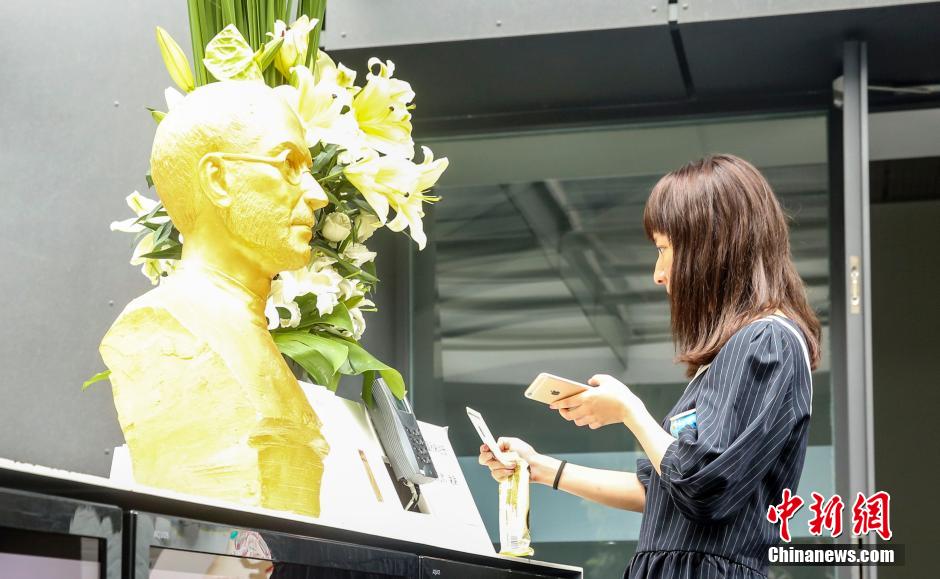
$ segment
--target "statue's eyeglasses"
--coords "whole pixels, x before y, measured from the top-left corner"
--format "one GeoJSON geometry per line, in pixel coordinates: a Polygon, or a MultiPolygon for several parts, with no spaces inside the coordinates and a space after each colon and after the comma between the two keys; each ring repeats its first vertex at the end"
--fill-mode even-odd
{"type": "Polygon", "coordinates": [[[278,168],[287,182],[296,185],[300,184],[303,173],[307,171],[309,166],[307,163],[298,160],[299,155],[290,155],[293,151],[287,149],[275,156],[270,157],[246,154],[226,153],[216,153],[222,158],[233,161],[259,162],[269,164],[278,168]]]}

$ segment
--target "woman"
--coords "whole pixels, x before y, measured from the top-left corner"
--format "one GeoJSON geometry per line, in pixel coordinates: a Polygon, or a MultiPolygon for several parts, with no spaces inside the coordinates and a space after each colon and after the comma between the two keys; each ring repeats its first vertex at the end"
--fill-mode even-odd
{"type": "MultiPolygon", "coordinates": [[[[653,280],[669,294],[673,335],[679,362],[686,364],[690,383],[665,420],[657,422],[630,389],[611,376],[597,374],[587,382],[594,388],[551,405],[567,420],[594,429],[613,424],[625,425],[639,441],[648,457],[637,461],[636,473],[590,469],[543,456],[520,439],[500,439],[500,447],[517,453],[529,463],[533,480],[605,505],[644,513],[636,552],[624,576],[632,578],[713,577],[750,578],[767,577],[767,548],[778,543],[777,528],[765,519],[770,505],[779,503],[784,488],[796,489],[804,461],[811,408],[811,371],[819,361],[820,324],[807,302],[804,287],[791,260],[786,218],[767,181],[750,163],[730,155],[715,155],[691,163],[663,177],[654,188],[644,211],[644,228],[659,252],[653,280]],[[670,433],[670,417],[695,415],[693,423],[670,433]]],[[[484,444],[479,459],[498,480],[510,475],[484,444]]]]}

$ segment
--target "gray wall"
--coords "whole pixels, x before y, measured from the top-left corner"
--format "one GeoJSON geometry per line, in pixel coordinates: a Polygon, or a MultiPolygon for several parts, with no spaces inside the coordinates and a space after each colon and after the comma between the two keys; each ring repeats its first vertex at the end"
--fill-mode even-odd
{"type": "Polygon", "coordinates": [[[188,47],[188,23],[183,1],[90,2],[6,0],[0,4],[0,21],[5,25],[0,41],[0,104],[0,237],[2,241],[0,327],[3,374],[0,390],[4,403],[0,415],[0,457],[106,475],[111,461],[105,450],[123,442],[107,383],[98,384],[82,394],[81,382],[104,367],[96,349],[102,335],[127,301],[150,288],[149,281],[128,264],[134,236],[109,232],[109,222],[131,216],[123,198],[135,188],[146,194],[145,176],[155,124],[144,107],[164,108],[163,89],[172,83],[163,66],[154,33],[156,24],[165,28],[182,44],[188,47]]]}
{"type": "Polygon", "coordinates": [[[874,399],[875,417],[876,488],[891,492],[891,524],[896,536],[890,542],[906,546],[906,566],[879,569],[880,579],[934,576],[936,564],[930,560],[940,536],[937,526],[940,510],[934,497],[940,472],[937,447],[937,421],[934,415],[940,407],[940,371],[937,364],[940,342],[937,338],[940,316],[937,298],[940,285],[940,226],[940,201],[872,205],[871,217],[874,399]]]}

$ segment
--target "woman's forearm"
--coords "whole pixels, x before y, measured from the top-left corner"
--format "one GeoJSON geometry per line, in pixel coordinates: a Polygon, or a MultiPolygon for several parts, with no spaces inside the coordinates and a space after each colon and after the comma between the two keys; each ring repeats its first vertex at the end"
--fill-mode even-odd
{"type": "MultiPolygon", "coordinates": [[[[606,506],[643,513],[645,503],[645,489],[638,479],[635,473],[619,471],[596,469],[570,463],[566,464],[559,480],[558,489],[606,506]]],[[[531,464],[531,481],[551,486],[555,479],[561,460],[542,455],[531,464]]]]}
{"type": "Polygon", "coordinates": [[[635,416],[630,417],[623,422],[633,433],[643,448],[656,471],[661,474],[661,461],[667,449],[676,439],[663,429],[657,421],[644,408],[635,416]]]}

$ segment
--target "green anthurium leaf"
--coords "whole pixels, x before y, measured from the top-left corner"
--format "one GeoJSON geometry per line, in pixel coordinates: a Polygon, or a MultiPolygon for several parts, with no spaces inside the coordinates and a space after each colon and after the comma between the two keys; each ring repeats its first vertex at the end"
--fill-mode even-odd
{"type": "MultiPolygon", "coordinates": [[[[329,364],[330,375],[336,373],[348,357],[348,346],[346,342],[336,340],[302,331],[293,331],[289,332],[272,333],[275,342],[283,353],[286,348],[297,353],[312,351],[326,359],[329,364]]],[[[318,382],[325,386],[328,382],[318,382]]],[[[302,363],[295,358],[298,363],[302,363]]]]}
{"type": "Polygon", "coordinates": [[[82,391],[86,390],[90,386],[95,383],[102,381],[109,380],[111,374],[111,370],[106,370],[96,374],[84,382],[82,386],[82,391]]]}
{"type": "Polygon", "coordinates": [[[207,44],[203,61],[207,69],[217,80],[262,80],[261,70],[254,59],[254,54],[250,46],[238,30],[234,24],[230,24],[221,31],[207,44]]]}

